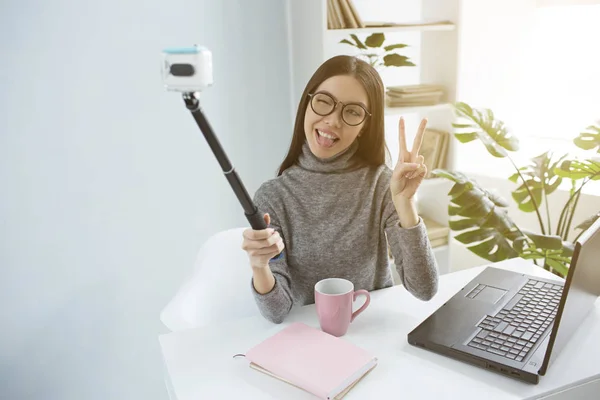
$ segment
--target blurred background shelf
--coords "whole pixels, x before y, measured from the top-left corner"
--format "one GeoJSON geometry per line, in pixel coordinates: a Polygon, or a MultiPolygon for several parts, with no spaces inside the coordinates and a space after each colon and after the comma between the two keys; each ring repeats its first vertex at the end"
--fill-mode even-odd
{"type": "Polygon", "coordinates": [[[433,111],[440,110],[448,110],[452,107],[450,103],[439,103],[441,104],[419,106],[403,107],[392,107],[386,106],[385,111],[385,116],[399,116],[411,113],[420,113],[433,111]]]}
{"type": "Polygon", "coordinates": [[[438,22],[429,23],[425,22],[419,22],[404,24],[399,24],[391,26],[367,26],[363,28],[329,29],[327,30],[329,34],[341,34],[345,35],[352,34],[375,33],[391,33],[396,32],[419,31],[451,31],[456,29],[455,25],[449,21],[442,21],[438,22]]]}

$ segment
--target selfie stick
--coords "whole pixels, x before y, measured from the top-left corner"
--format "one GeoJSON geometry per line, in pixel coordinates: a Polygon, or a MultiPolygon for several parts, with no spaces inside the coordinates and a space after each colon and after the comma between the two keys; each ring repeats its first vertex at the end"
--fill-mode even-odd
{"type": "Polygon", "coordinates": [[[191,92],[187,93],[183,93],[183,99],[187,108],[191,113],[218,161],[225,176],[229,182],[232,188],[244,210],[246,217],[253,229],[258,230],[266,229],[267,227],[263,217],[253,202],[246,189],[214,133],[200,106],[199,97],[199,92],[191,92]]]}
{"type": "Polygon", "coordinates": [[[262,230],[267,228],[263,216],[256,207],[213,131],[200,106],[199,92],[212,85],[212,53],[204,47],[194,46],[189,48],[177,48],[167,49],[163,51],[162,73],[165,86],[167,90],[183,92],[182,96],[187,108],[191,113],[220,165],[222,170],[244,210],[245,215],[254,230],[262,230]]]}

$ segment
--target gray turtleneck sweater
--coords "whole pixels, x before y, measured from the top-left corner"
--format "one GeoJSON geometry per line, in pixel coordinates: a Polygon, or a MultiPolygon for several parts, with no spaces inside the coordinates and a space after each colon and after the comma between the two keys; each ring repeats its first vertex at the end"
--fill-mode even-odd
{"type": "Polygon", "coordinates": [[[281,175],[262,184],[255,194],[254,201],[261,212],[270,214],[272,228],[278,231],[286,245],[281,257],[270,261],[270,267],[275,278],[275,285],[269,293],[261,294],[255,290],[252,281],[252,291],[262,316],[275,323],[281,323],[294,305],[314,304],[314,286],[321,279],[332,277],[345,278],[354,283],[355,289],[377,290],[393,285],[388,256],[388,241],[397,271],[404,287],[417,298],[427,301],[437,293],[438,277],[437,266],[422,219],[416,226],[406,229],[400,226],[389,188],[392,171],[385,164],[378,167],[364,165],[356,155],[356,142],[344,152],[325,160],[315,157],[305,141],[299,161],[281,175]]]}

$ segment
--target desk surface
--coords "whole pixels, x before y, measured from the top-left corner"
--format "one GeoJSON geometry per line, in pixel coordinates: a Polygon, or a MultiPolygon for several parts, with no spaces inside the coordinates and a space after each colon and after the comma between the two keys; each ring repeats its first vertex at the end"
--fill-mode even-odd
{"type": "MultiPolygon", "coordinates": [[[[440,276],[439,293],[430,302],[423,302],[413,297],[401,285],[372,292],[370,305],[352,324],[344,338],[370,351],[379,358],[379,364],[370,374],[348,393],[345,399],[388,398],[395,394],[407,399],[421,398],[434,399],[523,399],[538,398],[600,378],[600,346],[597,339],[600,335],[600,301],[552,364],[537,386],[528,384],[409,345],[405,336],[485,267],[479,267],[440,276]]],[[[178,400],[235,398],[254,399],[314,399],[310,394],[249,368],[247,359],[241,357],[233,358],[234,354],[242,353],[293,322],[300,321],[319,329],[314,304],[293,310],[283,324],[275,325],[258,316],[217,325],[161,335],[159,339],[171,388],[178,400]]],[[[558,278],[541,268],[519,258],[495,264],[494,266],[537,276],[558,278]]]]}

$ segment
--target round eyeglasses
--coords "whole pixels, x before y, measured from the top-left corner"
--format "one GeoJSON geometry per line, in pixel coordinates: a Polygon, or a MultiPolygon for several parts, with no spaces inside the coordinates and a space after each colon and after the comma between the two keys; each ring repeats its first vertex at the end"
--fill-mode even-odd
{"type": "Polygon", "coordinates": [[[360,104],[356,103],[351,103],[345,104],[335,99],[330,95],[322,92],[311,94],[309,93],[311,109],[317,114],[321,116],[327,116],[334,112],[337,107],[338,103],[342,105],[341,113],[342,119],[347,125],[354,126],[361,124],[367,117],[372,115],[360,104]]]}

